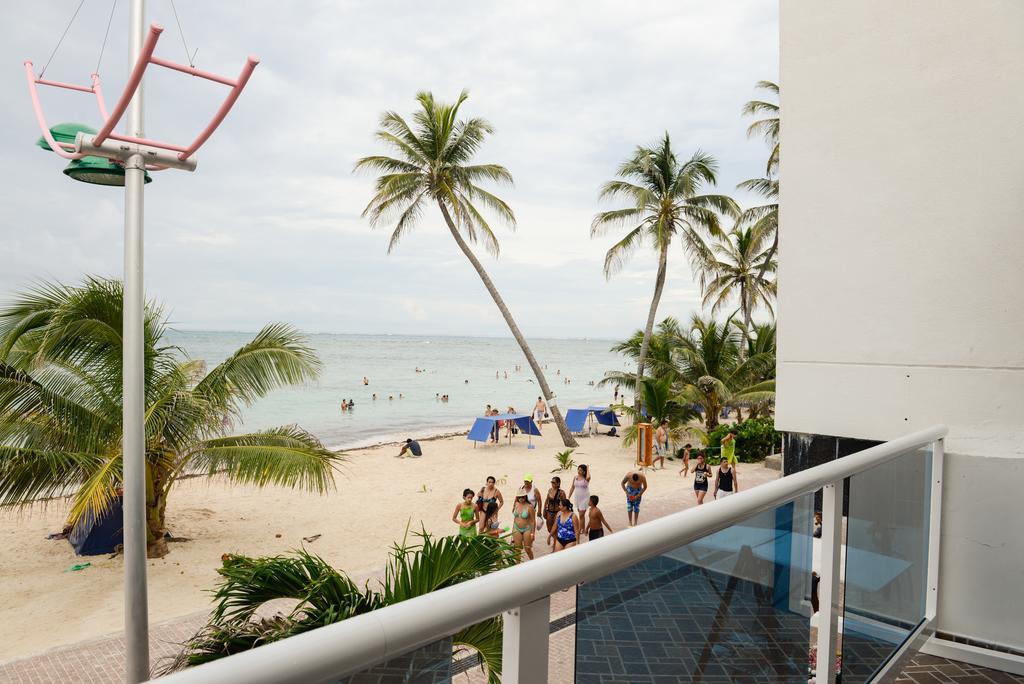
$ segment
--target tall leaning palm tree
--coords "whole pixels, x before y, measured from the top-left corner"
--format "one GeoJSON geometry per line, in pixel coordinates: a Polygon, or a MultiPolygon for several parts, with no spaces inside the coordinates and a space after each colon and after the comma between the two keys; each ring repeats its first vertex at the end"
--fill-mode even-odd
{"type": "Polygon", "coordinates": [[[703,305],[710,308],[712,314],[718,312],[736,296],[739,303],[738,310],[742,317],[744,349],[748,348],[751,340],[753,311],[759,306],[763,306],[773,315],[772,302],[776,294],[774,282],[761,276],[765,271],[774,269],[768,262],[770,255],[764,248],[765,235],[758,233],[755,229],[737,227],[717,241],[712,248],[713,258],[704,265],[709,278],[704,285],[703,305]]]}
{"type": "MultiPolygon", "coordinates": [[[[0,312],[0,505],[27,505],[45,497],[71,495],[69,525],[75,525],[84,517],[103,516],[122,484],[122,283],[89,278],[81,288],[49,284],[21,295],[0,312]]],[[[286,325],[271,324],[216,367],[205,373],[202,361],[188,360],[180,350],[162,341],[166,326],[159,308],[147,303],[145,319],[145,459],[147,550],[149,557],[165,556],[164,521],[170,491],[180,476],[192,472],[223,473],[235,483],[297,487],[321,493],[333,487],[333,473],[341,455],[326,449],[315,437],[293,425],[249,434],[223,436],[223,424],[276,387],[303,383],[316,377],[320,362],[299,333],[286,325]]]]}
{"type": "Polygon", "coordinates": [[[503,299],[469,243],[482,242],[485,249],[497,257],[500,243],[480,208],[486,208],[514,229],[516,223],[513,210],[502,200],[479,185],[484,182],[512,185],[512,176],[506,168],[497,164],[473,164],[472,160],[494,128],[482,118],[458,119],[459,109],[469,95],[464,89],[453,105],[437,101],[431,92],[419,92],[416,97],[420,107],[413,115],[411,124],[395,112],[386,112],[381,118],[376,137],[395,153],[395,157],[378,155],[365,157],[356,162],[355,171],[382,172],[376,182],[376,192],[362,213],[373,226],[394,224],[388,248],[389,253],[396,247],[403,236],[417,224],[427,206],[433,204],[438,208],[455,242],[477,273],[500,312],[533,371],[566,447],[579,446],[565,424],[542,369],[503,299]]]}
{"type": "MultiPolygon", "coordinates": [[[[630,206],[598,213],[592,221],[591,237],[601,236],[613,228],[629,227],[628,233],[607,251],[604,264],[604,274],[608,279],[623,266],[635,249],[648,242],[658,253],[658,267],[654,289],[637,364],[636,387],[641,386],[648,351],[658,307],[666,280],[668,255],[672,241],[678,238],[695,271],[710,258],[705,238],[721,235],[719,212],[735,218],[740,212],[737,203],[728,196],[717,194],[703,194],[703,189],[716,184],[717,162],[713,157],[698,150],[688,160],[680,162],[672,148],[670,138],[667,134],[653,147],[640,147],[617,169],[618,178],[603,184],[600,193],[600,199],[625,199],[630,206]]],[[[636,396],[634,408],[639,411],[640,396],[636,396]]]]}

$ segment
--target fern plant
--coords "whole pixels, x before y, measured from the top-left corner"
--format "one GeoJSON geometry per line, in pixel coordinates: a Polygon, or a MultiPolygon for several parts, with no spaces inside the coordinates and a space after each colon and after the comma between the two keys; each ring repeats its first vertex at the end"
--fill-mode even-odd
{"type": "Polygon", "coordinates": [[[551,470],[552,473],[557,473],[562,471],[571,470],[576,467],[576,464],[572,458],[573,449],[567,449],[560,452],[556,453],[555,458],[559,466],[551,470]]]}

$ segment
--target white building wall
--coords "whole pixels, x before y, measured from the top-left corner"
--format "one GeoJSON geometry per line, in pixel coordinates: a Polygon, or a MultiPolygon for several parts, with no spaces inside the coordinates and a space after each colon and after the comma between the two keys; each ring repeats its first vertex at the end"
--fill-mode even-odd
{"type": "Polygon", "coordinates": [[[1019,0],[861,0],[846,2],[781,0],[782,148],[777,426],[781,430],[883,440],[939,422],[950,427],[943,547],[939,630],[1024,650],[1024,449],[1024,3],[1019,0]]]}

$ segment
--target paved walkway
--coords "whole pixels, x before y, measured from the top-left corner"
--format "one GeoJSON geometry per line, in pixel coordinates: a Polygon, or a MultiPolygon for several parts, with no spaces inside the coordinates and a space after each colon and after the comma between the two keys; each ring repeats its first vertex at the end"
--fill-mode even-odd
{"type": "MultiPolygon", "coordinates": [[[[122,681],[125,652],[124,634],[116,634],[50,650],[41,654],[0,664],[0,682],[15,684],[45,684],[56,682],[71,684],[90,684],[122,681]]],[[[571,682],[574,674],[575,648],[575,591],[568,591],[552,595],[551,620],[555,625],[549,644],[549,680],[553,682],[571,682]]],[[[933,684],[937,682],[968,682],[982,684],[1024,683],[1024,678],[926,656],[917,656],[898,681],[913,684],[933,684]]],[[[151,661],[156,668],[178,652],[181,644],[195,633],[205,622],[207,613],[201,612],[152,625],[150,642],[151,661]]],[[[658,496],[654,491],[644,502],[641,520],[650,520],[694,506],[694,502],[688,488],[693,480],[681,481],[679,491],[658,496]]],[[[740,466],[746,488],[776,479],[780,473],[755,465],[740,466]]],[[[624,507],[618,497],[607,497],[601,506],[616,531],[627,525],[624,507]]],[[[478,667],[455,676],[454,681],[460,683],[485,683],[486,678],[478,667]]],[[[549,552],[542,537],[536,544],[537,555],[544,555],[549,552]]]]}

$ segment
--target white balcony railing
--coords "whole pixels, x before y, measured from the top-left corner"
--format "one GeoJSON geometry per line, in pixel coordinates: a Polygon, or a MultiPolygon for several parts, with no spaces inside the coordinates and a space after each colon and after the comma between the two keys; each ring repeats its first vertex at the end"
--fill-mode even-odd
{"type": "MultiPolygon", "coordinates": [[[[922,618],[909,626],[871,678],[872,682],[886,676],[929,635],[935,614],[938,585],[938,554],[944,426],[935,426],[748,490],[739,495],[663,517],[580,546],[293,637],[161,678],[164,684],[244,684],[329,681],[353,675],[447,637],[467,627],[497,615],[504,615],[503,681],[534,684],[547,681],[550,595],[558,591],[597,580],[696,541],[762,513],[822,490],[822,516],[817,653],[836,653],[842,604],[843,534],[843,480],[926,451],[923,545],[926,568],[922,618]]],[[[818,684],[835,681],[832,668],[819,666],[818,684]]],[[[861,615],[847,621],[870,624],[872,618],[861,615]]]]}

